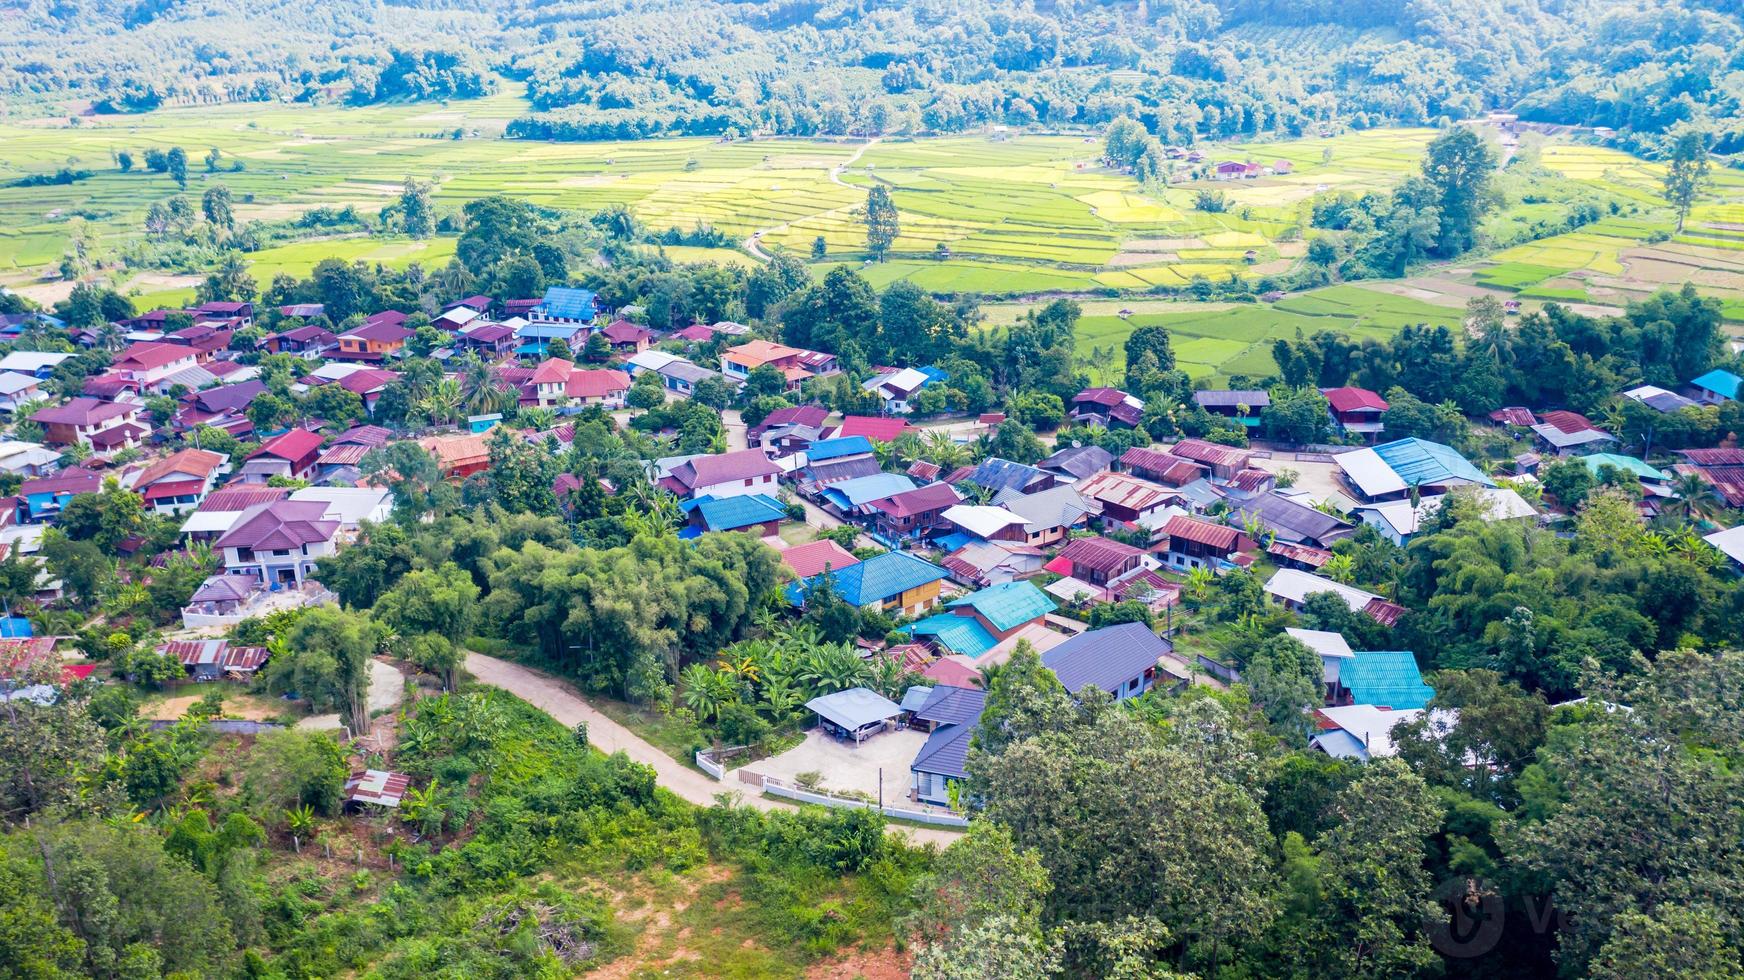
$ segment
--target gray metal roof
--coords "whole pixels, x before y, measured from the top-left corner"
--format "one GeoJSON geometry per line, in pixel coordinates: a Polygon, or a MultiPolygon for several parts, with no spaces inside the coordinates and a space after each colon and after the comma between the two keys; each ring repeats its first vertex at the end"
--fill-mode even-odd
{"type": "Polygon", "coordinates": [[[1086,687],[1094,685],[1112,693],[1126,682],[1156,665],[1162,656],[1172,651],[1172,644],[1158,636],[1146,624],[1134,622],[1088,631],[1065,641],[1043,654],[1043,664],[1052,670],[1069,692],[1075,693],[1086,687]]]}
{"type": "Polygon", "coordinates": [[[902,712],[900,706],[868,688],[858,687],[814,698],[807,702],[806,707],[831,722],[847,730],[854,731],[895,717],[902,712]]]}

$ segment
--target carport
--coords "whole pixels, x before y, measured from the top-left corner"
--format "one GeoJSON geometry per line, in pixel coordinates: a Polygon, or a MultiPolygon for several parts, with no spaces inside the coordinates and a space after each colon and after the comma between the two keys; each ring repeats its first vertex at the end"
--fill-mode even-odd
{"type": "Polygon", "coordinates": [[[857,743],[883,730],[889,722],[900,715],[901,709],[898,704],[865,687],[857,687],[808,700],[806,707],[818,715],[823,729],[837,739],[851,738],[857,743]]]}

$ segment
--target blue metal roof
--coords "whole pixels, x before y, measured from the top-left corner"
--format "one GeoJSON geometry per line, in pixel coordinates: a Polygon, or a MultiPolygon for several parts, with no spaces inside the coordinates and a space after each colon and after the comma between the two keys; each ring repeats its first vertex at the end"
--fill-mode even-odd
{"type": "Polygon", "coordinates": [[[995,457],[982,462],[962,481],[997,491],[1007,489],[1021,489],[1037,478],[1047,475],[1035,467],[995,457]]]}
{"type": "Polygon", "coordinates": [[[1495,483],[1455,450],[1448,446],[1412,437],[1375,446],[1373,450],[1399,477],[1407,486],[1442,485],[1452,478],[1494,488],[1495,483]]]}
{"type": "Polygon", "coordinates": [[[1158,636],[1145,623],[1133,622],[1082,633],[1065,641],[1043,654],[1043,662],[1072,694],[1091,685],[1116,694],[1122,685],[1155,666],[1162,656],[1172,651],[1172,644],[1158,636]]]}
{"type": "Polygon", "coordinates": [[[880,473],[874,475],[847,480],[827,486],[823,492],[825,497],[844,510],[917,488],[914,482],[905,476],[897,474],[880,473]]]}
{"type": "Polygon", "coordinates": [[[976,540],[972,535],[959,531],[956,531],[933,538],[934,543],[946,553],[954,551],[976,540]]]}
{"type": "Polygon", "coordinates": [[[1744,387],[1744,379],[1732,372],[1721,369],[1714,369],[1691,381],[1691,385],[1734,400],[1739,399],[1741,387],[1744,387]]]}
{"type": "Polygon", "coordinates": [[[0,638],[30,638],[34,636],[33,626],[28,618],[17,616],[0,618],[0,638]]]}
{"type": "Polygon", "coordinates": [[[806,450],[807,462],[814,463],[860,454],[874,452],[870,439],[864,436],[851,436],[840,438],[822,440],[811,444],[806,450]]]}
{"type": "Polygon", "coordinates": [[[708,496],[694,501],[696,511],[700,510],[704,524],[711,531],[732,530],[785,519],[787,515],[786,509],[780,502],[762,494],[718,498],[708,496]]]}
{"type": "Polygon", "coordinates": [[[547,289],[540,307],[541,312],[549,316],[577,319],[591,319],[595,314],[595,295],[593,291],[579,288],[552,286],[547,289]]]}
{"type": "Polygon", "coordinates": [[[1340,663],[1339,683],[1350,691],[1354,703],[1388,707],[1397,710],[1425,708],[1435,692],[1423,680],[1413,653],[1406,651],[1358,651],[1353,659],[1340,663]]]}
{"type": "Polygon", "coordinates": [[[573,324],[540,324],[530,323],[517,327],[516,336],[523,339],[569,339],[581,329],[579,325],[573,324]]]}
{"type": "Polygon", "coordinates": [[[908,688],[900,702],[900,706],[904,712],[914,712],[923,707],[931,697],[933,688],[929,686],[916,685],[908,688]]]}
{"type": "Polygon", "coordinates": [[[929,383],[945,383],[949,381],[951,376],[948,372],[944,371],[938,367],[929,365],[917,368],[915,369],[929,378],[929,383]]]}
{"type": "MultiPolygon", "coordinates": [[[[902,552],[886,552],[845,568],[828,572],[836,592],[846,602],[857,607],[899,596],[903,592],[948,577],[943,569],[927,561],[902,552]]],[[[814,584],[822,577],[821,573],[802,582],[789,583],[787,594],[791,602],[798,604],[803,601],[805,585],[814,584]]]]}
{"type": "Polygon", "coordinates": [[[905,629],[915,637],[929,636],[953,653],[973,658],[981,655],[994,647],[998,641],[975,618],[949,613],[932,616],[914,623],[905,629]]]}
{"type": "Polygon", "coordinates": [[[1038,588],[1029,582],[1009,582],[990,586],[950,602],[948,606],[953,609],[965,607],[972,608],[1002,633],[1056,610],[1056,604],[1038,588]]]}

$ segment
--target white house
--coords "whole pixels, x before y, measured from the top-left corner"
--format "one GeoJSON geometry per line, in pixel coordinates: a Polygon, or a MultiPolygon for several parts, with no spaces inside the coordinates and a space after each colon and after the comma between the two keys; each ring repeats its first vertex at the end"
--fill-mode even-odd
{"type": "Polygon", "coordinates": [[[283,500],[255,506],[244,512],[230,529],[215,542],[214,548],[222,553],[226,574],[250,575],[270,587],[299,586],[315,572],[318,559],[335,554],[340,522],[326,517],[328,505],[321,501],[298,501],[283,500]]]}

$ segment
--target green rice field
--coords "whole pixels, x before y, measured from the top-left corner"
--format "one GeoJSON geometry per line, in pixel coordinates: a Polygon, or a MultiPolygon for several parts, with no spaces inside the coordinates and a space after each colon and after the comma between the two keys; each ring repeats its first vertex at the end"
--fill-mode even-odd
{"type": "MultiPolygon", "coordinates": [[[[827,246],[814,271],[851,264],[879,287],[905,279],[936,293],[978,293],[997,298],[1065,293],[1139,298],[1182,288],[1198,277],[1221,281],[1286,274],[1303,258],[1306,204],[1318,193],[1386,188],[1416,169],[1432,129],[1375,130],[1273,143],[1208,145],[1206,159],[1258,162],[1269,172],[1259,179],[1208,183],[1231,198],[1228,211],[1212,214],[1192,208],[1199,181],[1152,190],[1098,165],[1099,141],[1075,136],[887,138],[873,142],[773,139],[725,142],[701,138],[589,143],[502,140],[506,122],[527,107],[513,85],[489,99],[365,108],[251,105],[171,109],[138,116],[9,121],[0,131],[0,283],[50,302],[65,292],[53,271],[75,237],[139,303],[181,302],[198,282],[198,269],[141,272],[118,267],[112,260],[141,236],[145,211],[178,191],[169,177],[143,171],[144,150],[182,146],[189,156],[189,197],[220,181],[234,193],[239,220],[284,220],[316,207],[352,205],[370,214],[395,198],[406,176],[436,181],[438,206],[449,210],[484,195],[506,194],[550,207],[587,210],[622,203],[654,230],[710,225],[762,250],[809,258],[816,238],[827,246]],[[901,234],[887,262],[868,263],[858,209],[872,184],[887,185],[901,213],[901,234]],[[63,168],[93,172],[74,184],[21,188],[18,179],[63,168]],[[116,153],[126,150],[142,164],[121,174],[116,153]],[[222,154],[216,174],[201,165],[209,147],[222,154]]],[[[1483,291],[1518,298],[1529,309],[1550,299],[1612,310],[1661,286],[1693,281],[1723,300],[1729,316],[1744,318],[1744,173],[1716,169],[1713,187],[1679,235],[1658,196],[1659,166],[1611,150],[1553,142],[1542,149],[1543,166],[1620,204],[1596,224],[1418,275],[1388,288],[1336,287],[1216,319],[1188,312],[1182,329],[1205,331],[1187,361],[1196,370],[1239,373],[1262,359],[1249,329],[1220,333],[1227,322],[1256,320],[1275,332],[1345,323],[1354,331],[1395,329],[1402,317],[1446,316],[1483,291]]],[[[250,255],[257,278],[302,273],[329,256],[397,266],[440,266],[453,253],[451,238],[417,242],[348,237],[294,242],[250,255]]],[[[755,262],[746,249],[666,247],[676,262],[755,262]]],[[[1495,220],[1498,232],[1548,217],[1548,205],[1517,202],[1495,220]]],[[[1123,321],[1090,316],[1088,328],[1104,347],[1123,321]]]]}

